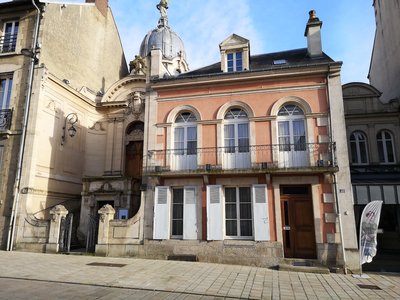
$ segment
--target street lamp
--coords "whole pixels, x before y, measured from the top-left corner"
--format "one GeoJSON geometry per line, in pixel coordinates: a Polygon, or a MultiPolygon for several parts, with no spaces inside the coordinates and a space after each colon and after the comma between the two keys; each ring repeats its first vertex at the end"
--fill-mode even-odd
{"type": "Polygon", "coordinates": [[[75,136],[77,131],[76,129],[73,125],[78,121],[78,117],[76,113],[69,113],[66,117],[64,121],[64,125],[62,131],[61,141],[61,145],[64,145],[66,137],[66,131],[68,131],[68,134],[71,138],[75,136]],[[70,126],[67,130],[67,122],[70,126]]]}

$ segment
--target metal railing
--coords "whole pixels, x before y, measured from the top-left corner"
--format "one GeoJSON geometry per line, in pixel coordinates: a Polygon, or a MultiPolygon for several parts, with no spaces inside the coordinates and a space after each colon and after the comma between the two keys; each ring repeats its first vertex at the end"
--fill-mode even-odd
{"type": "Polygon", "coordinates": [[[17,34],[6,34],[8,35],[1,36],[0,39],[0,53],[4,53],[15,52],[17,39],[17,34]]]}
{"type": "Polygon", "coordinates": [[[333,160],[334,143],[303,143],[301,144],[279,144],[230,147],[218,147],[187,149],[155,150],[148,152],[148,164],[145,168],[147,173],[177,172],[191,172],[235,170],[264,169],[283,169],[306,168],[323,168],[336,166],[336,164],[333,160]]]}
{"type": "Polygon", "coordinates": [[[0,131],[8,130],[11,128],[12,112],[13,112],[12,109],[0,109],[0,131]]]}

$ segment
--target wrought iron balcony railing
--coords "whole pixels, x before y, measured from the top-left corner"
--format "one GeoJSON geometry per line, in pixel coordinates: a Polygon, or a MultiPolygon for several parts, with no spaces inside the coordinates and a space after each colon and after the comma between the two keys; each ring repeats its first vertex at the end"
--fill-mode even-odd
{"type": "Polygon", "coordinates": [[[0,53],[4,53],[15,52],[17,39],[17,34],[11,34],[13,35],[8,34],[7,35],[1,36],[0,39],[0,53]]]}
{"type": "Polygon", "coordinates": [[[333,159],[334,143],[303,143],[299,144],[280,144],[230,147],[196,148],[149,151],[147,165],[145,168],[147,173],[180,172],[187,172],[192,173],[200,172],[238,170],[265,169],[288,169],[311,168],[323,168],[332,167],[336,165],[333,159]]]}
{"type": "Polygon", "coordinates": [[[0,131],[2,131],[9,130],[11,127],[12,113],[12,109],[1,109],[0,112],[0,131]]]}

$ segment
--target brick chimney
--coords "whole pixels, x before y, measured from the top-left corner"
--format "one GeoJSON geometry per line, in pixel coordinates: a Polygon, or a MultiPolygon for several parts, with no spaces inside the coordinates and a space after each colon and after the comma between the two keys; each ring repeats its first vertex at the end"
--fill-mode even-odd
{"type": "Polygon", "coordinates": [[[95,3],[95,4],[97,8],[102,14],[102,15],[106,17],[108,10],[108,0],[86,0],[86,3],[95,3]]]}
{"type": "Polygon", "coordinates": [[[306,26],[305,33],[304,35],[307,37],[307,41],[308,55],[312,58],[318,57],[322,56],[323,51],[322,53],[321,31],[322,23],[316,15],[316,14],[315,10],[311,10],[309,13],[309,19],[306,26]]]}

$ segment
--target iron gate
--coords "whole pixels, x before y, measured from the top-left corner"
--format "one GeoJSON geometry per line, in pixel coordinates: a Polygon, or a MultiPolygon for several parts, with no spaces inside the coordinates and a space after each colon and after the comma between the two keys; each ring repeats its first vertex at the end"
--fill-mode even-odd
{"type": "Polygon", "coordinates": [[[86,252],[91,252],[91,253],[95,252],[95,247],[97,243],[98,235],[98,233],[99,215],[89,215],[88,228],[86,242],[86,252]]]}
{"type": "Polygon", "coordinates": [[[61,221],[60,225],[59,246],[59,252],[70,252],[71,240],[72,230],[73,218],[73,214],[69,213],[67,216],[62,218],[61,221]]]}

